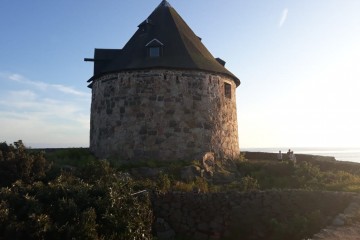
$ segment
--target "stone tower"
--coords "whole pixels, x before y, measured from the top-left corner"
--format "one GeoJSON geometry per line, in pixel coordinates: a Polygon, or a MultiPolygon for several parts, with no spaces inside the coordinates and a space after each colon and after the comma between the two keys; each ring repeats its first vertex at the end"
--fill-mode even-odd
{"type": "Polygon", "coordinates": [[[163,0],[157,8],[138,27],[137,31],[122,49],[95,49],[94,59],[85,59],[85,61],[94,61],[94,75],[88,80],[92,93],[90,140],[90,149],[97,157],[108,157],[112,156],[125,160],[133,160],[154,159],[166,161],[179,160],[192,160],[200,157],[207,152],[213,152],[218,158],[232,158],[239,155],[235,89],[240,85],[240,80],[224,67],[225,62],[219,58],[215,59],[181,17],[167,1],[163,0]]]}

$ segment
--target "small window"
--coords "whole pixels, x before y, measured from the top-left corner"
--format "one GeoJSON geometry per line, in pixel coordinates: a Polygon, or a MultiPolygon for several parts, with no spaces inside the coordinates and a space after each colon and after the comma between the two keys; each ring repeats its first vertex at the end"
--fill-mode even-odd
{"type": "Polygon", "coordinates": [[[227,83],[224,83],[224,89],[225,97],[231,99],[231,84],[227,83]]]}
{"type": "Polygon", "coordinates": [[[159,57],[160,55],[160,47],[149,47],[149,56],[152,57],[159,57]]]}
{"type": "Polygon", "coordinates": [[[161,43],[158,39],[154,38],[154,39],[147,43],[145,46],[147,49],[147,53],[149,57],[153,58],[162,56],[163,52],[163,47],[164,47],[163,43],[161,43]]]}

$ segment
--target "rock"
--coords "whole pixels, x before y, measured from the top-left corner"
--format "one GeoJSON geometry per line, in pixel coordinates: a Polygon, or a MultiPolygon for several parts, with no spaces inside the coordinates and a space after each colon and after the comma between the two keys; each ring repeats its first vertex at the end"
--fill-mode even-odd
{"type": "Polygon", "coordinates": [[[180,173],[182,181],[188,181],[186,182],[194,181],[196,178],[197,177],[201,175],[201,169],[199,167],[195,166],[186,166],[181,169],[181,173],[180,173]]]}
{"type": "Polygon", "coordinates": [[[206,172],[211,174],[211,176],[214,171],[215,164],[215,160],[214,153],[210,152],[208,152],[204,154],[202,161],[203,166],[206,172]]]}
{"type": "Polygon", "coordinates": [[[344,226],[345,224],[345,220],[343,214],[339,214],[332,222],[332,225],[337,226],[344,226]]]}

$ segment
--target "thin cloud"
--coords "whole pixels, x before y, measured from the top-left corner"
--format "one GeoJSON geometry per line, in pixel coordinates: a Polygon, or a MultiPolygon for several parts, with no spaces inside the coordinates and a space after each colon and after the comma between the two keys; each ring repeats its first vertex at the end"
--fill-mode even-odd
{"type": "Polygon", "coordinates": [[[31,85],[35,87],[44,91],[49,89],[53,89],[60,92],[67,94],[76,95],[74,96],[88,97],[91,95],[90,94],[86,92],[82,92],[75,89],[71,87],[62,85],[60,84],[50,84],[42,82],[30,80],[19,74],[14,73],[16,74],[11,74],[7,76],[8,79],[17,82],[26,84],[31,85]]]}
{"type": "Polygon", "coordinates": [[[36,99],[37,95],[37,94],[30,90],[21,90],[19,91],[9,91],[9,96],[10,96],[14,99],[19,99],[32,100],[36,99]]]}
{"type": "Polygon", "coordinates": [[[3,94],[0,103],[0,122],[1,126],[7,126],[1,129],[0,141],[14,141],[17,139],[22,139],[32,145],[40,139],[47,139],[45,141],[57,143],[61,139],[68,143],[75,139],[79,139],[83,146],[87,146],[88,133],[89,129],[90,121],[88,109],[88,103],[84,103],[80,100],[72,99],[61,100],[45,98],[34,93],[28,90],[21,90],[19,91],[8,91],[3,94]]]}
{"type": "Polygon", "coordinates": [[[42,90],[46,90],[48,84],[40,82],[32,81],[27,79],[21,75],[19,74],[11,74],[7,76],[8,79],[17,82],[27,84],[34,86],[42,90]]]}
{"type": "Polygon", "coordinates": [[[287,18],[288,14],[288,8],[285,8],[282,13],[282,14],[279,24],[279,28],[281,28],[284,24],[287,18]]]}
{"type": "Polygon", "coordinates": [[[90,94],[88,93],[83,92],[79,91],[76,90],[70,87],[62,85],[56,84],[52,84],[54,85],[49,85],[52,87],[61,92],[74,95],[79,96],[90,96],[90,94]]]}
{"type": "MultiPolygon", "coordinates": [[[[74,122],[78,122],[78,120],[83,118],[84,115],[86,115],[83,103],[76,102],[76,100],[61,100],[46,98],[38,95],[31,91],[27,90],[21,90],[19,91],[9,91],[5,93],[0,101],[0,107],[5,114],[5,112],[12,113],[17,113],[19,117],[21,115],[27,116],[31,115],[33,117],[37,116],[39,118],[45,120],[49,118],[55,118],[74,122]]],[[[84,122],[81,119],[81,123],[84,122]]]]}
{"type": "Polygon", "coordinates": [[[32,81],[19,74],[15,74],[0,72],[0,79],[14,82],[9,89],[0,89],[0,125],[5,127],[1,129],[0,142],[5,141],[12,142],[21,139],[33,146],[41,147],[52,144],[57,147],[66,146],[87,146],[90,121],[90,115],[89,111],[90,101],[90,94],[76,90],[74,88],[59,84],[49,84],[44,82],[32,81]],[[58,145],[61,141],[63,144],[58,145]]]}

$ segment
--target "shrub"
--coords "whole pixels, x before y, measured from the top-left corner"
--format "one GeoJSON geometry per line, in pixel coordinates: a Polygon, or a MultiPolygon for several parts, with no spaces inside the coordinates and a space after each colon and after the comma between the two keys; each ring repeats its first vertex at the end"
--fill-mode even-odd
{"type": "Polygon", "coordinates": [[[260,185],[258,183],[257,179],[254,178],[250,176],[246,176],[242,178],[241,179],[240,183],[241,191],[251,191],[258,190],[260,189],[260,185]]]}
{"type": "Polygon", "coordinates": [[[132,182],[126,182],[115,174],[108,175],[108,179],[89,182],[69,174],[63,174],[53,181],[46,184],[38,182],[33,185],[29,185],[17,180],[11,188],[2,188],[0,192],[0,212],[1,230],[0,234],[5,239],[120,239],[151,239],[151,232],[152,214],[147,196],[132,196],[132,182]]]}
{"type": "Polygon", "coordinates": [[[205,193],[209,192],[209,185],[207,181],[203,178],[199,177],[196,177],[195,181],[188,182],[186,183],[179,181],[177,181],[173,187],[175,191],[190,192],[200,192],[205,193]]]}
{"type": "Polygon", "coordinates": [[[46,160],[43,152],[29,152],[25,147],[22,141],[20,140],[11,145],[7,145],[6,142],[0,144],[0,186],[8,186],[15,181],[19,179],[27,183],[30,183],[34,181],[39,180],[45,177],[46,173],[50,168],[50,164],[46,160]]]}
{"type": "Polygon", "coordinates": [[[54,150],[50,152],[46,153],[46,156],[47,160],[53,162],[56,167],[62,167],[65,165],[73,166],[76,167],[80,167],[87,164],[95,161],[96,159],[90,152],[87,148],[67,148],[69,149],[64,149],[54,150]]]}
{"type": "Polygon", "coordinates": [[[54,176],[50,178],[45,176],[50,166],[46,160],[44,154],[26,150],[22,142],[18,141],[14,145],[0,144],[0,179],[3,186],[0,190],[0,239],[152,239],[151,231],[152,215],[149,198],[146,194],[138,195],[133,195],[135,185],[129,175],[114,170],[107,161],[98,161],[86,154],[82,157],[79,150],[62,151],[52,155],[59,166],[63,163],[78,159],[82,162],[71,172],[52,171],[54,176]]]}
{"type": "Polygon", "coordinates": [[[234,162],[241,162],[239,163],[247,161],[246,156],[245,158],[245,153],[240,153],[239,157],[238,157],[237,161],[234,162]]]}
{"type": "Polygon", "coordinates": [[[324,173],[320,171],[319,167],[307,162],[302,162],[301,164],[297,165],[295,169],[294,176],[293,176],[297,181],[298,186],[299,188],[316,190],[323,189],[324,185],[322,180],[323,174],[324,173]]]}
{"type": "Polygon", "coordinates": [[[168,175],[166,174],[161,173],[158,178],[156,183],[157,189],[158,191],[162,192],[166,192],[170,190],[171,186],[171,181],[168,175]]]}

